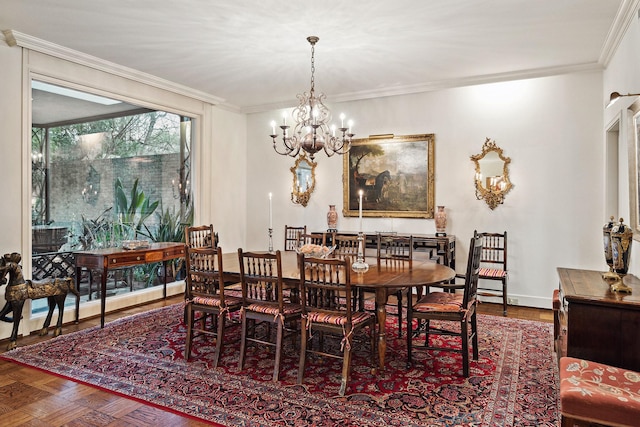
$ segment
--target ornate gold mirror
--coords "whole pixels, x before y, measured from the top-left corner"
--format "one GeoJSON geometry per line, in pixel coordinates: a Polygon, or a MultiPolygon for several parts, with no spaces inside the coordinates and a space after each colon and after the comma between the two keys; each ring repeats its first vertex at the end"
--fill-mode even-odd
{"type": "Polygon", "coordinates": [[[508,165],[512,159],[503,155],[503,151],[495,142],[487,138],[482,148],[482,153],[471,156],[471,160],[475,162],[475,180],[476,198],[480,200],[484,199],[485,201],[492,210],[504,202],[504,196],[509,192],[512,187],[509,177],[508,165]]]}
{"type": "Polygon", "coordinates": [[[310,160],[302,153],[297,159],[293,167],[290,169],[293,174],[293,187],[291,197],[292,202],[306,207],[312,193],[315,187],[315,171],[316,163],[310,160]]]}

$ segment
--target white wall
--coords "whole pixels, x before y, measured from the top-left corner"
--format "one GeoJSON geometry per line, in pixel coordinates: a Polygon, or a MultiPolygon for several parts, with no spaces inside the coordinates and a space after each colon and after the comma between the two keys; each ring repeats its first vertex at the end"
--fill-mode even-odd
{"type": "MultiPolygon", "coordinates": [[[[610,93],[616,91],[623,94],[630,93],[640,93],[640,42],[640,24],[635,17],[630,24],[623,39],[603,75],[603,85],[602,102],[608,101],[610,93]]],[[[633,144],[633,136],[631,114],[627,109],[638,97],[627,97],[621,99],[615,104],[605,110],[604,115],[605,124],[609,124],[617,120],[620,122],[619,143],[619,190],[618,197],[619,203],[618,212],[606,212],[602,222],[611,215],[615,215],[624,218],[626,223],[630,221],[629,190],[629,181],[627,144],[633,144]]],[[[632,246],[630,265],[630,272],[636,276],[640,275],[640,251],[637,246],[640,245],[640,241],[636,240],[632,246]]],[[[636,232],[635,239],[640,238],[636,232]]]]}
{"type": "MultiPolygon", "coordinates": [[[[557,266],[603,269],[601,234],[604,201],[603,160],[602,73],[591,72],[459,88],[419,94],[375,99],[330,106],[335,115],[344,112],[354,119],[357,137],[391,133],[398,135],[434,133],[436,138],[436,205],[446,205],[448,216],[448,232],[457,236],[457,272],[464,272],[469,239],[474,231],[509,231],[509,294],[523,305],[550,308],[552,290],[558,286],[557,266]],[[506,197],[505,203],[492,211],[485,202],[476,200],[473,183],[474,167],[469,155],[480,153],[486,137],[493,139],[511,159],[510,176],[514,187],[506,197]]],[[[247,245],[265,248],[267,244],[268,192],[274,192],[274,247],[283,247],[283,229],[285,224],[305,224],[312,229],[326,230],[326,214],[330,203],[342,212],[342,157],[317,155],[317,185],[307,209],[289,202],[292,180],[291,168],[295,159],[275,154],[269,136],[271,119],[282,117],[280,110],[249,115],[247,129],[249,147],[247,201],[249,215],[247,225],[247,245]]],[[[365,231],[388,230],[422,233],[435,233],[433,219],[363,218],[365,231]]],[[[340,216],[338,229],[357,230],[357,219],[340,216]]]]}

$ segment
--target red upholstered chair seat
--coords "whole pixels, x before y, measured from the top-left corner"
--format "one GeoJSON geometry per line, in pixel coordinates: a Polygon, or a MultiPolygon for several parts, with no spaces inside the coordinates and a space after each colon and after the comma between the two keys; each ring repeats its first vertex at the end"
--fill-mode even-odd
{"type": "Polygon", "coordinates": [[[506,276],[507,272],[503,270],[498,269],[484,268],[480,268],[479,272],[479,276],[482,278],[487,278],[485,277],[494,278],[502,278],[506,276]]]}
{"type": "Polygon", "coordinates": [[[266,314],[276,315],[281,313],[285,316],[301,312],[301,306],[297,304],[287,304],[283,306],[282,312],[279,311],[279,307],[276,303],[272,304],[266,303],[253,303],[246,306],[245,310],[266,314]]]}
{"type": "Polygon", "coordinates": [[[635,426],[640,425],[640,373],[595,362],[569,357],[562,357],[560,361],[560,388],[561,410],[563,417],[609,425],[635,426]]]}
{"type": "MultiPolygon", "coordinates": [[[[194,304],[207,306],[214,307],[220,307],[221,302],[220,298],[214,296],[210,297],[195,296],[191,299],[194,304]]],[[[230,296],[225,296],[225,304],[228,308],[238,306],[240,306],[242,302],[241,298],[234,297],[230,296]]]]}
{"type": "MultiPolygon", "coordinates": [[[[307,321],[311,323],[321,323],[341,326],[345,325],[348,319],[346,315],[339,314],[335,313],[331,313],[319,312],[314,311],[312,312],[308,312],[307,317],[307,321]]],[[[357,325],[372,318],[374,316],[372,314],[365,312],[352,312],[352,325],[357,325]]]]}
{"type": "Polygon", "coordinates": [[[413,307],[413,312],[452,312],[461,311],[463,303],[463,295],[459,294],[444,292],[431,292],[422,297],[413,307]]]}

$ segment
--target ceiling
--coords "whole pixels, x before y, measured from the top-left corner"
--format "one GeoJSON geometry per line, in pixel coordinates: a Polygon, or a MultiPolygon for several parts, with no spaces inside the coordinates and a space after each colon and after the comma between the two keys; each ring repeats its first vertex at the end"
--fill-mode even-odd
{"type": "Polygon", "coordinates": [[[329,102],[352,100],[433,90],[442,88],[602,68],[606,63],[638,0],[398,0],[391,1],[347,0],[282,1],[274,0],[183,0],[179,2],[160,0],[114,0],[99,3],[83,0],[0,0],[0,30],[12,30],[177,83],[222,99],[225,106],[245,113],[296,105],[296,93],[309,90],[311,73],[309,35],[320,37],[315,54],[315,89],[326,94],[329,102]]]}

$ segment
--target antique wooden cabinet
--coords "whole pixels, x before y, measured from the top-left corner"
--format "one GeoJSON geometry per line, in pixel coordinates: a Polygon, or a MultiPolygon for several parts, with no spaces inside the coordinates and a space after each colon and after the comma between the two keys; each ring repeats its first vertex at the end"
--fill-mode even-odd
{"type": "Polygon", "coordinates": [[[561,305],[562,314],[560,318],[563,323],[560,327],[566,330],[566,355],[586,359],[640,372],[640,280],[632,275],[624,276],[624,283],[632,288],[632,293],[615,293],[610,291],[609,286],[602,278],[602,272],[589,270],[558,268],[561,305]]]}

